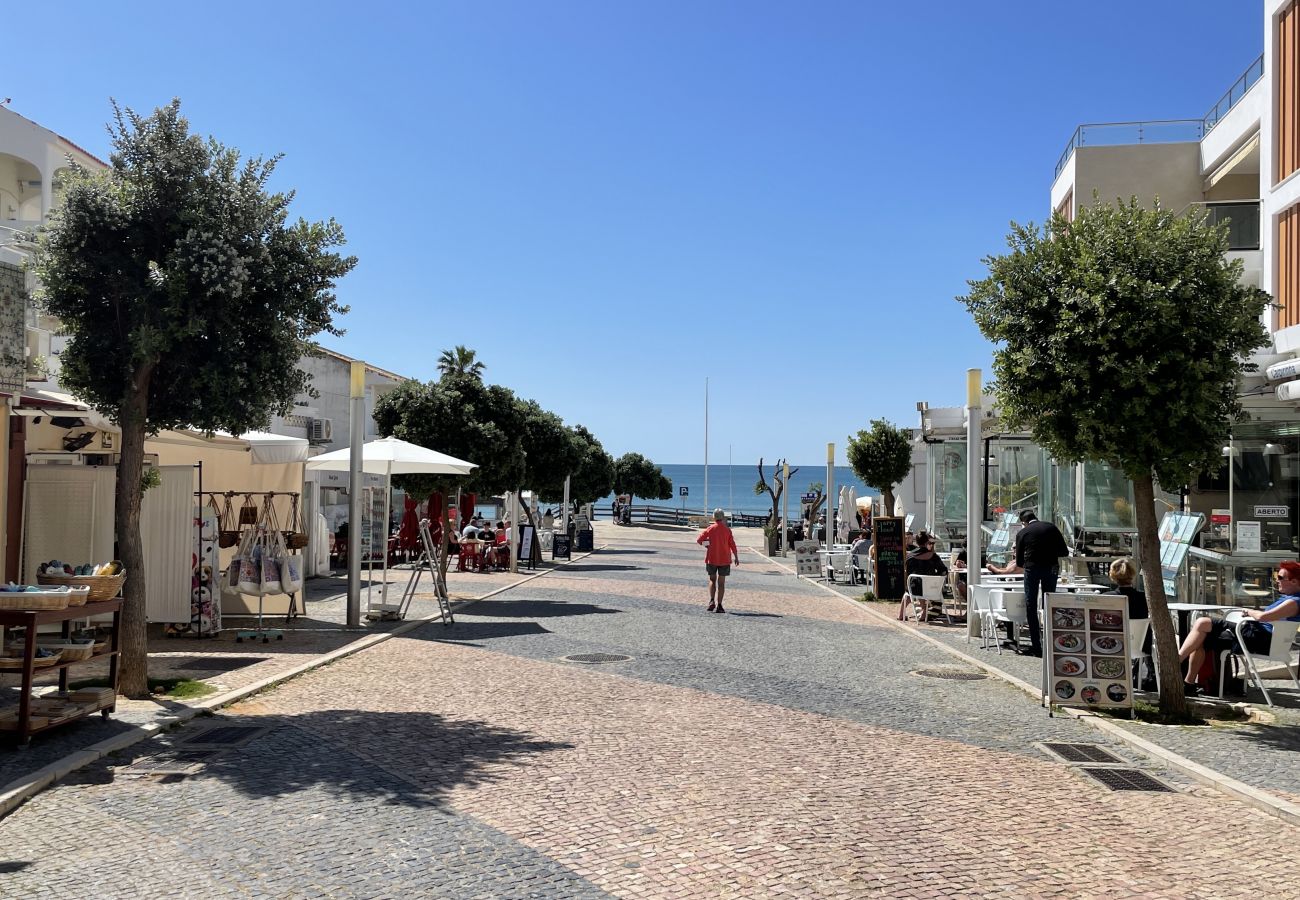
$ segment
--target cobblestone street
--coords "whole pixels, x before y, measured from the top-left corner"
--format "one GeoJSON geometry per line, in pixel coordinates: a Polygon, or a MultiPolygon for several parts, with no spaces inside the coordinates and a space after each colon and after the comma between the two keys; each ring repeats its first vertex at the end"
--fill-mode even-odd
{"type": "Polygon", "coordinates": [[[939,649],[747,551],[728,584],[727,615],[709,615],[702,555],[684,531],[600,526],[601,552],[459,611],[455,627],[427,626],[311,672],[223,712],[218,722],[269,729],[246,744],[199,759],[192,775],[133,775],[123,770],[135,759],[175,749],[214,720],[204,720],[81,770],[0,821],[0,896],[101,897],[862,897],[867,896],[1288,897],[1300,882],[1300,830],[1168,771],[1075,719],[1053,718],[1022,692],[964,666],[939,649]],[[1174,788],[1169,792],[1112,792],[1036,745],[1047,740],[1098,744],[1174,788]]]}

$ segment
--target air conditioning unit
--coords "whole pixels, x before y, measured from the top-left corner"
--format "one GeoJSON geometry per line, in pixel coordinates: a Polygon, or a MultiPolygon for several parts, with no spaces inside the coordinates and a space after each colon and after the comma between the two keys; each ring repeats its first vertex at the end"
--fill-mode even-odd
{"type": "Polygon", "coordinates": [[[332,419],[313,418],[308,420],[307,431],[308,440],[310,444],[326,444],[332,442],[332,419]]]}

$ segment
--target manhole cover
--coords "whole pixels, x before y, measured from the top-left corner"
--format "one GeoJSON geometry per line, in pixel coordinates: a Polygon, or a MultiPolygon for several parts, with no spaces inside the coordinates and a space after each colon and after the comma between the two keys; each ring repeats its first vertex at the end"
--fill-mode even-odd
{"type": "Polygon", "coordinates": [[[193,734],[177,741],[188,749],[223,749],[243,746],[270,730],[266,726],[216,726],[193,734]]]}
{"type": "Polygon", "coordinates": [[[1042,747],[1056,756],[1070,763],[1110,763],[1123,764],[1123,760],[1098,745],[1082,743],[1042,743],[1042,747]]]}
{"type": "Polygon", "coordinates": [[[589,654],[577,654],[564,657],[565,660],[582,663],[595,664],[616,662],[629,660],[631,657],[624,655],[601,653],[591,653],[589,654]]]}
{"type": "Polygon", "coordinates": [[[987,678],[987,674],[967,670],[955,669],[940,669],[926,669],[916,670],[911,673],[918,676],[949,680],[966,681],[981,680],[987,678]]]}
{"type": "Polygon", "coordinates": [[[1080,771],[1097,781],[1112,791],[1134,791],[1173,792],[1173,789],[1148,774],[1135,769],[1117,768],[1100,768],[1080,767],[1080,771]]]}
{"type": "Polygon", "coordinates": [[[232,671],[261,662],[267,658],[261,657],[194,657],[169,660],[172,667],[176,669],[201,671],[224,672],[232,671]]]}
{"type": "Polygon", "coordinates": [[[142,758],[119,770],[121,774],[134,775],[189,775],[196,774],[210,757],[220,751],[214,750],[200,750],[163,753],[142,758]]]}

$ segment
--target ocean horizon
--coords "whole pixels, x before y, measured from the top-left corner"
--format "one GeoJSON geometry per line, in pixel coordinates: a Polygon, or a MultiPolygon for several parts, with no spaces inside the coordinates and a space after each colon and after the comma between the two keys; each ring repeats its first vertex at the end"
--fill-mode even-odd
{"type": "MultiPolygon", "coordinates": [[[[706,502],[704,487],[705,466],[701,464],[660,464],[660,468],[673,484],[673,497],[669,500],[653,500],[634,496],[634,505],[656,505],[668,508],[683,508],[705,513],[719,507],[730,513],[767,514],[772,510],[768,493],[756,495],[753,490],[758,481],[757,465],[716,464],[710,463],[708,467],[708,493],[706,502]],[[688,494],[684,498],[678,494],[681,487],[687,487],[688,494]]],[[[792,518],[798,514],[800,496],[814,483],[824,483],[826,479],[826,465],[809,466],[791,464],[792,478],[788,488],[792,518]]],[[[837,496],[841,486],[853,486],[860,496],[880,494],[874,489],[865,487],[848,466],[835,466],[833,490],[837,496]]],[[[597,502],[597,516],[609,516],[614,495],[610,494],[597,502]]],[[[771,466],[766,466],[765,471],[771,484],[771,466]]]]}

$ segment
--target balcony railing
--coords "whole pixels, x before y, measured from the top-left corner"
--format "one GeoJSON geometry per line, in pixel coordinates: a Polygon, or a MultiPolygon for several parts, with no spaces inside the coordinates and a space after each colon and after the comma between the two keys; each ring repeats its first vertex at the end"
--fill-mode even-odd
{"type": "Polygon", "coordinates": [[[1054,177],[1059,176],[1074,151],[1082,146],[1116,146],[1149,143],[1178,143],[1199,141],[1204,135],[1204,123],[1202,119],[1158,120],[1137,122],[1081,124],[1075,131],[1057,163],[1054,177]]]}
{"type": "Polygon", "coordinates": [[[1262,54],[1259,58],[1249,66],[1245,72],[1228,90],[1225,94],[1206,115],[1203,120],[1203,133],[1208,134],[1246,94],[1263,75],[1264,67],[1264,58],[1262,54]]]}
{"type": "Polygon", "coordinates": [[[1211,202],[1191,204],[1206,207],[1208,223],[1215,226],[1227,223],[1229,227],[1229,251],[1260,250],[1260,202],[1256,200],[1242,201],[1211,202]]]}

